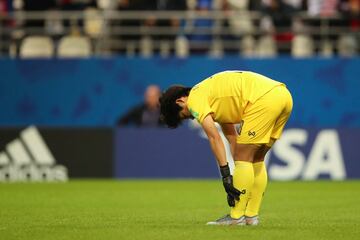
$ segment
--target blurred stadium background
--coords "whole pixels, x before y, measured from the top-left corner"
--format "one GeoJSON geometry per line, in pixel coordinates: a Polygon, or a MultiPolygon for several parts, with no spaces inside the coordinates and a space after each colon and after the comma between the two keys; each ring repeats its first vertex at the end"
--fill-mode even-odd
{"type": "MultiPolygon", "coordinates": [[[[144,195],[149,198],[160,191],[158,186],[164,186],[163,198],[174,191],[170,179],[219,179],[216,164],[204,135],[195,123],[189,122],[175,132],[162,128],[117,127],[117,119],[133,106],[143,101],[143,92],[149,84],[157,84],[163,89],[176,82],[191,86],[210,75],[222,70],[237,69],[255,71],[286,83],[293,95],[294,110],[283,136],[266,158],[270,180],[330,180],[325,182],[314,182],[311,186],[301,182],[273,183],[274,196],[269,192],[270,199],[276,195],[294,200],[303,209],[316,206],[315,202],[297,201],[296,192],[289,196],[281,193],[287,189],[298,189],[301,194],[309,190],[314,196],[339,214],[349,211],[327,201],[332,192],[342,193],[354,214],[339,221],[323,208],[322,228],[317,229],[316,221],[300,222],[309,215],[290,214],[284,218],[272,215],[272,204],[265,205],[265,220],[275,218],[281,225],[272,225],[274,231],[278,231],[294,219],[299,221],[281,235],[275,232],[268,235],[274,238],[294,234],[294,239],[313,238],[311,231],[320,232],[329,228],[341,231],[318,236],[317,239],[335,239],[344,229],[353,240],[359,225],[359,209],[355,203],[360,198],[354,194],[360,186],[358,181],[331,182],[331,180],[352,180],[360,178],[360,161],[358,151],[360,139],[360,57],[360,0],[102,0],[0,0],[0,182],[13,184],[0,184],[1,192],[5,193],[0,201],[0,217],[8,223],[0,227],[8,238],[32,236],[41,239],[41,221],[49,221],[49,225],[72,238],[65,225],[78,215],[49,218],[59,213],[52,209],[63,205],[53,196],[58,188],[68,206],[75,202],[74,208],[57,208],[63,212],[80,210],[87,197],[95,198],[81,216],[105,222],[101,233],[89,232],[86,239],[94,237],[111,238],[121,236],[125,239],[129,231],[122,235],[116,225],[117,220],[134,230],[133,222],[142,226],[144,236],[148,234],[155,239],[160,236],[153,233],[150,214],[164,217],[156,220],[165,226],[178,228],[180,232],[175,231],[165,234],[167,239],[174,236],[192,239],[219,239],[222,233],[218,231],[208,236],[196,231],[191,234],[169,220],[164,210],[157,214],[156,209],[171,209],[165,202],[155,206],[155,200],[150,200],[151,209],[142,222],[130,217],[128,222],[124,220],[131,212],[121,212],[122,204],[114,205],[117,210],[100,208],[102,196],[116,191],[117,187],[127,194],[123,203],[121,194],[112,197],[131,209],[139,208],[130,187],[154,191],[144,195]],[[43,201],[48,219],[43,219],[29,210],[43,201]],[[59,182],[73,180],[66,185],[31,185],[23,182],[59,182]],[[30,220],[33,228],[18,232],[12,230],[30,220]],[[110,181],[99,182],[82,179],[122,179],[121,184],[110,181]],[[165,179],[152,184],[128,179],[165,179]],[[28,213],[27,220],[17,222],[13,219],[28,213]],[[99,208],[96,216],[84,213],[99,208]],[[315,185],[327,192],[318,195],[315,185]],[[106,213],[114,218],[97,219],[106,213]],[[297,233],[297,226],[306,231],[297,233]],[[116,220],[115,213],[124,218],[116,220]],[[116,228],[116,235],[108,233],[116,228]],[[74,199],[75,194],[84,201],[74,199]],[[350,229],[335,224],[345,224],[350,229]]],[[[177,205],[188,201],[182,195],[192,198],[191,206],[184,204],[196,215],[179,220],[187,228],[189,223],[199,226],[225,209],[225,203],[219,206],[221,186],[216,182],[199,180],[178,183],[177,205]],[[197,208],[203,196],[196,198],[197,186],[206,186],[214,200],[201,209],[197,208]],[[207,211],[217,201],[212,216],[207,211]],[[194,190],[185,191],[186,186],[193,186],[194,190]]],[[[79,221],[82,233],[98,224],[79,221]]],[[[274,199],[272,203],[279,212],[292,210],[279,208],[274,199]]],[[[184,209],[180,208],[176,217],[181,219],[184,209]]],[[[253,231],[246,229],[248,236],[255,236],[253,231]]],[[[164,234],[161,228],[156,230],[160,235],[164,234]]],[[[104,204],[115,204],[108,199],[104,204]]],[[[268,234],[266,227],[261,234],[268,234]]],[[[148,202],[137,200],[144,205],[148,202]]],[[[135,213],[144,214],[138,209],[135,213]]],[[[44,236],[51,234],[50,229],[44,236]]]]}

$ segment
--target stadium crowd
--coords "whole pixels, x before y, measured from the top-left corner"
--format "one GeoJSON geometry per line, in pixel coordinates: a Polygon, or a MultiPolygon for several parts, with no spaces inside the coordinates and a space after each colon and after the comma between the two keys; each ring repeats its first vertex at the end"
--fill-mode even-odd
{"type": "Polygon", "coordinates": [[[1,41],[9,43],[10,53],[13,45],[13,54],[18,55],[21,43],[24,37],[31,35],[50,35],[52,40],[58,41],[62,37],[68,35],[80,35],[89,37],[92,54],[97,50],[107,48],[107,52],[114,53],[123,53],[131,56],[138,53],[144,56],[151,56],[156,51],[165,56],[175,51],[178,56],[186,56],[190,53],[208,53],[213,56],[220,56],[225,53],[239,51],[245,56],[259,56],[268,57],[280,54],[291,54],[295,56],[311,56],[317,53],[324,56],[328,56],[339,53],[344,56],[358,55],[360,24],[360,0],[204,0],[0,0],[0,13],[1,27],[10,29],[10,35],[6,36],[4,31],[0,32],[1,41]],[[112,18],[108,14],[109,21],[96,22],[97,17],[104,17],[110,11],[121,13],[137,11],[147,11],[153,13],[137,18],[112,18]],[[15,13],[29,11],[44,11],[48,14],[42,19],[36,19],[18,20],[15,13]],[[157,12],[172,11],[195,12],[191,19],[185,19],[176,14],[167,18],[158,17],[157,12]],[[84,12],[82,17],[53,17],[69,11],[84,12]],[[223,14],[224,18],[217,18],[210,14],[214,12],[223,14]],[[234,47],[234,41],[241,42],[234,47]],[[33,33],[27,29],[37,29],[33,33]],[[99,41],[99,35],[104,36],[99,41]]]}

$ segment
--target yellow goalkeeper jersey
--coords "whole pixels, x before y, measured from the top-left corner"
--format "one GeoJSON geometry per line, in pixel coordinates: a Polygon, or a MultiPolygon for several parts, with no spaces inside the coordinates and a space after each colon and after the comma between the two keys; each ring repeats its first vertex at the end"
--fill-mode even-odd
{"type": "Polygon", "coordinates": [[[188,97],[187,104],[190,112],[201,124],[206,116],[211,113],[215,121],[221,123],[241,123],[242,118],[245,107],[250,103],[254,103],[258,99],[275,87],[284,84],[259,74],[247,71],[225,71],[216,74],[204,80],[193,87],[188,97]]]}

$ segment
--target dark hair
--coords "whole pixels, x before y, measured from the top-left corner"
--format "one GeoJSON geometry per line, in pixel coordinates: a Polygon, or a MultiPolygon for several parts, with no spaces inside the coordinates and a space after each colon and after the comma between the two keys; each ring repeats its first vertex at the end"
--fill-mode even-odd
{"type": "Polygon", "coordinates": [[[160,119],[170,128],[175,128],[179,126],[181,124],[182,120],[179,115],[179,113],[182,109],[176,102],[177,99],[184,96],[188,96],[191,89],[190,87],[186,87],[181,85],[173,85],[166,90],[159,99],[160,105],[160,112],[161,110],[160,119]]]}

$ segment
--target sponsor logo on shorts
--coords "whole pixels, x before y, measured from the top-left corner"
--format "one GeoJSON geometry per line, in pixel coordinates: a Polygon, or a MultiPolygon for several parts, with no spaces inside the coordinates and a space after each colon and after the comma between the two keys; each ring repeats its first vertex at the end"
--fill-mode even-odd
{"type": "Polygon", "coordinates": [[[254,131],[250,131],[252,130],[248,131],[248,136],[251,137],[255,137],[256,136],[256,132],[254,131]]]}

